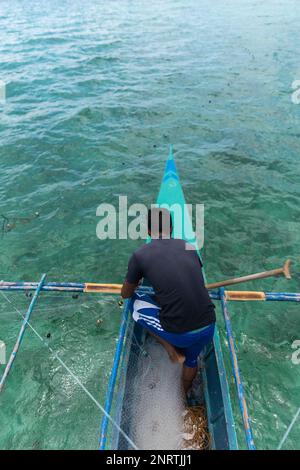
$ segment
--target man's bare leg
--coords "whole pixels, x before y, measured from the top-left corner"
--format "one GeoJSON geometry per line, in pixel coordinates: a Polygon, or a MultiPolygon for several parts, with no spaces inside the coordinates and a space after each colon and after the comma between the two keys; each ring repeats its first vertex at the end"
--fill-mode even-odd
{"type": "Polygon", "coordinates": [[[191,387],[193,381],[196,376],[198,367],[188,367],[184,365],[183,364],[182,376],[183,386],[185,393],[187,393],[191,387]]]}
{"type": "Polygon", "coordinates": [[[177,348],[166,341],[151,331],[147,329],[148,332],[165,348],[168,354],[171,361],[177,363],[181,363],[181,364],[185,361],[185,357],[177,348]]]}

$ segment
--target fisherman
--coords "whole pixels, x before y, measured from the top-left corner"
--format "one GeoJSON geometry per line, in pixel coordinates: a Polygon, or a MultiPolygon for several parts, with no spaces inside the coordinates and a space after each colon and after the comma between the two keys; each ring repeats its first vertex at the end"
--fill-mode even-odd
{"type": "Polygon", "coordinates": [[[183,364],[182,376],[184,392],[188,392],[197,373],[198,357],[204,346],[212,340],[216,318],[213,304],[205,286],[201,268],[202,264],[195,248],[183,240],[172,238],[172,218],[170,213],[167,209],[153,208],[148,211],[148,233],[151,238],[151,242],[142,246],[132,254],[128,264],[128,271],[121,292],[122,298],[132,298],[133,306],[133,319],[140,324],[163,345],[167,352],[171,361],[183,364]],[[143,278],[153,287],[156,297],[135,292],[138,285],[143,278]]]}

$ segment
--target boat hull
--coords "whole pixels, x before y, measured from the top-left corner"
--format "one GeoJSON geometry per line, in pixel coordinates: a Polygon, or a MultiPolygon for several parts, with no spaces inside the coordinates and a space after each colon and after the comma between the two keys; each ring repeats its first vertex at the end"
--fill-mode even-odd
{"type": "MultiPolygon", "coordinates": [[[[140,326],[134,323],[131,317],[131,302],[127,301],[124,308],[118,341],[106,398],[105,407],[106,412],[116,421],[113,426],[105,415],[101,426],[100,449],[128,449],[127,440],[122,434],[122,439],[118,427],[130,436],[132,424],[129,415],[126,410],[132,395],[131,369],[135,375],[134,365],[137,349],[143,348],[145,340],[145,332],[141,330],[140,326]]],[[[213,342],[207,346],[202,359],[203,363],[199,373],[202,374],[202,381],[210,435],[212,449],[237,449],[237,443],[229,391],[220,343],[218,329],[216,325],[213,342]]],[[[172,153],[171,149],[166,165],[156,205],[181,208],[180,215],[173,218],[173,238],[184,238],[188,243],[194,245],[201,260],[201,255],[190,217],[172,153]]],[[[202,269],[204,280],[206,275],[202,269]]]]}
{"type": "MultiPolygon", "coordinates": [[[[202,366],[199,371],[202,377],[203,390],[201,394],[204,394],[208,425],[210,436],[210,448],[218,450],[234,450],[238,448],[230,398],[224,363],[220,343],[218,329],[216,328],[213,342],[206,347],[203,357],[202,366]]],[[[130,402],[134,393],[135,384],[132,379],[135,373],[136,359],[145,343],[147,332],[131,319],[130,303],[124,307],[122,322],[126,327],[126,331],[119,339],[117,349],[120,341],[122,342],[117,370],[117,376],[115,377],[113,394],[107,397],[107,403],[110,403],[110,407],[106,409],[111,415],[114,420],[128,436],[132,437],[134,424],[128,411],[130,402]]],[[[102,420],[100,450],[132,450],[132,447],[118,429],[105,418],[102,420]]]]}

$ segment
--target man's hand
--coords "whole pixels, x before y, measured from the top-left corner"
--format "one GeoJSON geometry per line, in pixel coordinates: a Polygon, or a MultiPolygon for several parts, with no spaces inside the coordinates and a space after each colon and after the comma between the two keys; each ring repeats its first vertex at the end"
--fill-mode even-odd
{"type": "Polygon", "coordinates": [[[121,295],[123,299],[131,298],[135,291],[135,288],[136,290],[138,284],[132,284],[125,281],[122,287],[121,291],[121,295]]]}

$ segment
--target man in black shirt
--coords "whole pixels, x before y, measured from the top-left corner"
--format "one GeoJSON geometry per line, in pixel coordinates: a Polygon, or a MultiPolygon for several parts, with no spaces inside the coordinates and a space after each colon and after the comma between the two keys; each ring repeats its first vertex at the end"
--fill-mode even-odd
{"type": "Polygon", "coordinates": [[[164,346],[173,362],[183,363],[183,381],[184,391],[188,391],[197,372],[197,359],[204,346],[213,338],[215,319],[214,306],[205,287],[203,278],[201,261],[195,249],[190,249],[184,240],[171,238],[172,228],[171,214],[165,209],[155,208],[148,211],[148,232],[151,237],[151,242],[144,245],[134,252],[129,261],[127,274],[122,289],[122,298],[128,298],[132,297],[140,280],[144,277],[151,284],[155,292],[155,300],[148,295],[136,293],[134,298],[133,316],[134,320],[141,324],[164,346]]]}

